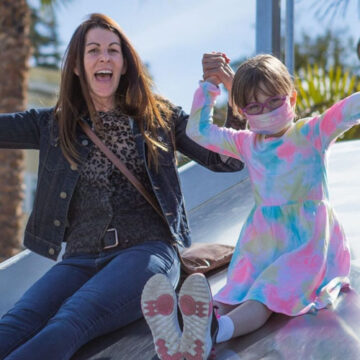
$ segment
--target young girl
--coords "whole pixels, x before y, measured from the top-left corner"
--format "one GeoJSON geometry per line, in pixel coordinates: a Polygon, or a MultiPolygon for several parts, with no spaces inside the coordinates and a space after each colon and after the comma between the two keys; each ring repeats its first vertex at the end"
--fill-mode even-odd
{"type": "MultiPolygon", "coordinates": [[[[244,62],[236,72],[232,87],[231,101],[248,120],[249,130],[236,130],[218,127],[212,124],[212,113],[215,100],[219,93],[215,78],[201,83],[195,94],[189,122],[186,131],[189,137],[207,149],[239,159],[246,163],[254,194],[255,204],[248,217],[241,232],[228,272],[226,285],[214,296],[214,303],[219,309],[220,318],[212,315],[211,292],[204,276],[197,274],[190,276],[184,283],[179,295],[179,304],[184,322],[183,335],[178,329],[175,311],[161,317],[167,321],[167,333],[176,332],[178,337],[178,348],[172,341],[173,337],[161,335],[152,317],[147,315],[147,304],[143,301],[143,311],[156,340],[163,339],[179,352],[179,359],[207,359],[214,341],[221,342],[246,334],[262,326],[273,312],[294,316],[324,308],[333,303],[342,287],[349,285],[350,255],[349,248],[341,226],[329,202],[326,170],[327,150],[339,135],[360,121],[360,93],[356,93],[334,105],[322,115],[294,121],[295,113],[296,93],[292,79],[285,66],[272,55],[259,55],[244,62]]],[[[161,276],[150,280],[143,293],[144,301],[149,288],[155,294],[161,283],[162,295],[166,294],[165,287],[166,277],[161,276]]]]}

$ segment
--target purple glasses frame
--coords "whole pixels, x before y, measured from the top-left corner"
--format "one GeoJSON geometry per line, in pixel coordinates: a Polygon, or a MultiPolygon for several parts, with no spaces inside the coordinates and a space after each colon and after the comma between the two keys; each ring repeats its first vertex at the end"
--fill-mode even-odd
{"type": "Polygon", "coordinates": [[[271,110],[274,110],[279,107],[282,106],[287,98],[287,96],[285,95],[283,96],[273,96],[268,98],[264,103],[256,102],[252,102],[248,104],[243,108],[241,109],[245,114],[252,115],[258,115],[263,113],[265,107],[266,107],[271,110]],[[260,106],[260,110],[254,113],[250,113],[246,110],[252,105],[256,105],[260,106]],[[273,99],[277,99],[281,100],[281,102],[278,106],[274,107],[269,106],[269,104],[273,99]]]}

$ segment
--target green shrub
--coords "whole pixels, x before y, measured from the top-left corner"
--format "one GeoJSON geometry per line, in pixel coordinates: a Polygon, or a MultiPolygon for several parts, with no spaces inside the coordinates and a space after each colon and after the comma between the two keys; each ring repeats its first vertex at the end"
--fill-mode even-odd
{"type": "MultiPolygon", "coordinates": [[[[360,78],[347,70],[343,70],[340,66],[335,67],[330,67],[328,71],[315,64],[313,65],[307,65],[306,67],[300,68],[295,78],[295,84],[298,92],[297,107],[298,117],[301,118],[317,115],[322,113],[338,101],[348,96],[357,91],[360,91],[360,78]]],[[[355,126],[340,137],[339,140],[360,139],[360,126],[355,126]]]]}

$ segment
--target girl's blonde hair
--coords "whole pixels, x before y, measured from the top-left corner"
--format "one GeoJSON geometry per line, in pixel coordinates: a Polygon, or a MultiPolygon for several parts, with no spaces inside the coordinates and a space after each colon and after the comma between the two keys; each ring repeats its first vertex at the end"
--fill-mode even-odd
{"type": "Polygon", "coordinates": [[[252,101],[257,101],[257,97],[259,93],[262,93],[269,96],[282,95],[291,95],[295,90],[294,82],[285,65],[280,60],[273,56],[268,54],[261,54],[247,60],[240,65],[236,72],[232,86],[232,103],[236,105],[240,108],[243,108],[252,101]]]}

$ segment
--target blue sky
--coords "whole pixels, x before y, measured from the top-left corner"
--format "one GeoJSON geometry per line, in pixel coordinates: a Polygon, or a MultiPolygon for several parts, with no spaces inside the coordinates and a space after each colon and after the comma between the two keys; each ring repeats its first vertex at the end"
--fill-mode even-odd
{"type": "MultiPolygon", "coordinates": [[[[240,0],[73,0],[70,4],[58,7],[59,34],[64,46],[68,43],[73,32],[77,26],[89,13],[100,12],[109,15],[119,23],[134,45],[144,62],[149,64],[151,73],[157,86],[157,91],[168,98],[176,104],[183,106],[186,111],[190,110],[193,93],[202,74],[201,65],[201,57],[204,52],[215,51],[223,51],[232,59],[254,55],[255,49],[255,24],[256,0],[240,0]]],[[[357,16],[356,0],[352,0],[346,19],[339,17],[333,20],[319,21],[314,18],[312,8],[315,0],[295,0],[295,36],[299,36],[303,30],[310,34],[316,34],[324,32],[329,26],[340,31],[349,28],[348,34],[358,39],[360,35],[359,20],[357,16]]],[[[29,0],[31,4],[36,4],[39,0],[29,0]]],[[[285,8],[285,0],[282,0],[282,8],[285,8]]]]}

